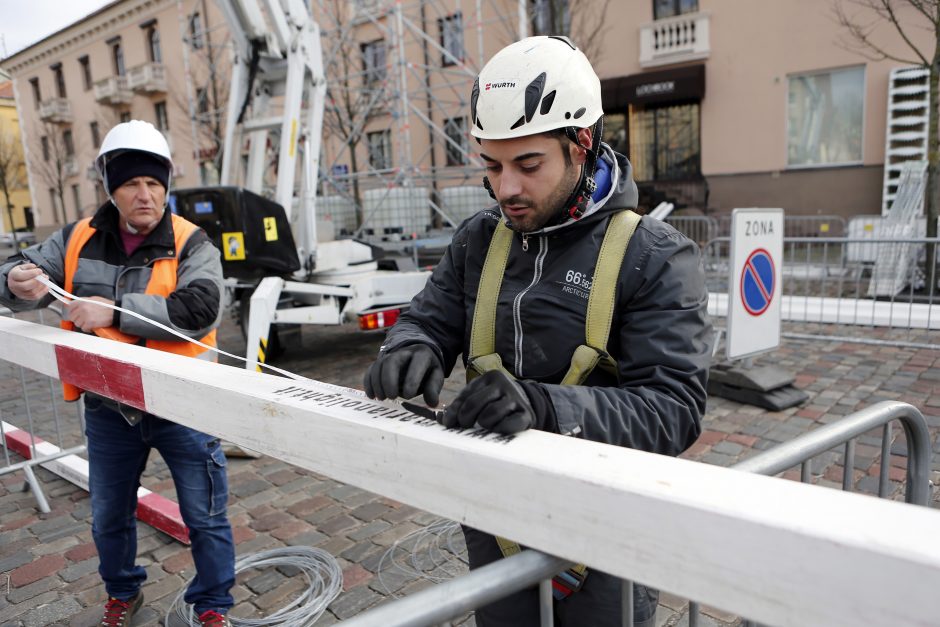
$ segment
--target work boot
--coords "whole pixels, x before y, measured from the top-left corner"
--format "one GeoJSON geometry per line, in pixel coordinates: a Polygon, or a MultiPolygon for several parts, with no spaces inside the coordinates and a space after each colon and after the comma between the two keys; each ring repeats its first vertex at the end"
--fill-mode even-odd
{"type": "Polygon", "coordinates": [[[134,614],[141,608],[143,601],[143,594],[140,591],[136,596],[126,601],[122,601],[111,596],[105,604],[104,616],[99,624],[104,627],[128,627],[134,614]]]}
{"type": "Polygon", "coordinates": [[[208,610],[199,615],[199,619],[201,627],[231,627],[231,624],[227,618],[228,617],[213,610],[208,610]]]}

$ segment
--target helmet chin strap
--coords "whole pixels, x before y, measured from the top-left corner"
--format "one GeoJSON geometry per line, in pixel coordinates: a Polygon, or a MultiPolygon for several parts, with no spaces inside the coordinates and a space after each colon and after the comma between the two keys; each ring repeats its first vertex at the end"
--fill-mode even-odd
{"type": "Polygon", "coordinates": [[[586,151],[585,161],[581,168],[581,173],[578,181],[568,198],[561,207],[559,213],[553,221],[552,225],[560,224],[570,219],[577,220],[583,216],[597,186],[594,175],[599,154],[600,138],[603,128],[603,117],[595,123],[591,148],[582,145],[577,135],[577,130],[572,127],[566,127],[565,132],[568,139],[586,151]]]}

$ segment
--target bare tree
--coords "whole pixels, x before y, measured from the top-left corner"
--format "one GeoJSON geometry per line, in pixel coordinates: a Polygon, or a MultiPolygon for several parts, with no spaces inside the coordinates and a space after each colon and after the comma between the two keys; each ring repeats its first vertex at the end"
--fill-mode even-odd
{"type": "MultiPolygon", "coordinates": [[[[195,130],[195,149],[199,163],[209,162],[217,173],[221,173],[226,112],[229,98],[231,67],[229,60],[230,34],[224,23],[216,25],[208,23],[208,11],[205,0],[200,3],[205,27],[202,31],[184,37],[184,45],[188,46],[191,92],[182,84],[172,90],[175,105],[187,113],[195,130]],[[195,101],[190,103],[189,96],[195,101]]],[[[192,24],[193,13],[189,14],[187,23],[192,24]]],[[[196,3],[193,12],[200,10],[196,3]]]]}
{"type": "Polygon", "coordinates": [[[581,0],[576,4],[570,0],[529,0],[529,11],[533,34],[543,35],[562,35],[570,37],[573,41],[594,64],[602,58],[604,50],[603,44],[604,34],[611,28],[607,21],[607,15],[611,0],[581,0]]]}
{"type": "Polygon", "coordinates": [[[27,188],[25,166],[21,144],[16,134],[10,129],[5,128],[2,120],[0,120],[0,191],[3,195],[6,210],[13,236],[14,246],[18,247],[11,195],[14,190],[27,188]]]}
{"type": "MultiPolygon", "coordinates": [[[[937,218],[940,213],[940,178],[940,139],[938,135],[938,110],[940,91],[940,0],[834,0],[834,12],[837,20],[847,33],[840,42],[844,48],[853,51],[870,60],[893,60],[904,64],[923,67],[929,70],[930,100],[928,128],[928,156],[926,210],[928,237],[937,237],[937,218]],[[878,31],[878,27],[885,25],[900,38],[901,46],[891,46],[878,31]],[[913,33],[918,30],[925,30],[932,34],[930,46],[919,47],[914,41],[913,33]],[[851,5],[859,9],[851,15],[845,5],[851,5]]],[[[929,285],[935,285],[934,273],[936,266],[935,247],[932,243],[928,248],[929,285]]],[[[891,44],[899,41],[892,37],[891,44]]]]}
{"type": "Polygon", "coordinates": [[[31,142],[30,164],[39,179],[51,192],[53,218],[60,224],[66,224],[68,220],[65,201],[65,192],[68,180],[81,173],[81,168],[77,161],[78,150],[76,144],[77,138],[72,135],[70,126],[42,120],[30,135],[36,139],[31,142]]]}
{"type": "Polygon", "coordinates": [[[357,209],[362,207],[359,179],[355,175],[359,170],[357,149],[364,136],[364,130],[369,120],[386,112],[388,93],[386,86],[385,66],[367,68],[360,42],[354,36],[354,29],[341,28],[349,17],[350,3],[345,0],[319,0],[319,20],[324,29],[324,39],[325,75],[331,79],[328,84],[324,113],[324,136],[332,137],[342,143],[349,154],[353,198],[357,209]]]}

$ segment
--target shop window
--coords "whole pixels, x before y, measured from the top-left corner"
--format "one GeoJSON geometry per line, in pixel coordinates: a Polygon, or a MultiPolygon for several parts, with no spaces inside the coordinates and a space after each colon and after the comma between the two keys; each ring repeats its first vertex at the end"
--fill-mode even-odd
{"type": "Polygon", "coordinates": [[[360,48],[362,54],[364,77],[364,82],[368,85],[372,85],[384,81],[386,77],[386,56],[387,52],[384,39],[380,39],[373,41],[361,44],[360,48]]]}
{"type": "Polygon", "coordinates": [[[380,131],[367,133],[368,156],[370,166],[376,170],[384,170],[392,168],[391,151],[391,130],[380,131]]]}
{"type": "Polygon", "coordinates": [[[654,19],[662,19],[676,16],[688,13],[693,13],[698,12],[698,0],[653,0],[653,5],[654,19]]]}
{"type": "Polygon", "coordinates": [[[444,126],[445,133],[449,140],[446,144],[446,166],[452,166],[466,165],[470,162],[468,156],[469,148],[467,134],[467,121],[465,117],[446,119],[444,126]]]}
{"type": "Polygon", "coordinates": [[[643,108],[636,105],[630,107],[628,135],[630,148],[629,156],[634,167],[634,177],[638,181],[673,180],[693,180],[701,177],[701,161],[699,104],[695,102],[643,108]]]}
{"type": "Polygon", "coordinates": [[[613,150],[625,155],[629,153],[629,146],[627,142],[627,115],[624,113],[607,113],[604,117],[603,140],[610,145],[613,150]]]}
{"type": "Polygon", "coordinates": [[[442,56],[442,65],[446,66],[461,63],[465,57],[463,31],[462,15],[459,11],[452,15],[439,19],[438,24],[441,36],[441,45],[445,52],[442,56]]]}
{"type": "Polygon", "coordinates": [[[862,162],[864,93],[864,66],[857,67],[789,77],[787,117],[788,166],[797,166],[831,165],[862,162]]]}

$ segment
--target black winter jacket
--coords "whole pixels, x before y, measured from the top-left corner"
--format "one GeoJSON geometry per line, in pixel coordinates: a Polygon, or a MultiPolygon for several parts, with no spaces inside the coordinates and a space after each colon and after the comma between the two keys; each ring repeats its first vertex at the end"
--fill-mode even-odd
{"type": "MultiPolygon", "coordinates": [[[[676,456],[697,439],[706,401],[706,382],[713,338],[707,312],[707,293],[698,246],[666,223],[643,216],[626,252],[617,287],[615,312],[607,348],[618,364],[619,382],[598,368],[582,386],[559,386],[575,348],[585,342],[586,311],[597,255],[611,216],[618,209],[636,206],[636,189],[628,160],[603,144],[608,163],[612,165],[612,189],[605,198],[592,205],[581,219],[527,235],[528,251],[523,251],[522,236],[515,233],[498,300],[495,345],[505,367],[517,377],[544,384],[555,410],[560,430],[586,439],[676,456]]],[[[389,352],[418,342],[435,349],[449,374],[461,352],[466,360],[479,281],[488,247],[501,214],[495,205],[463,221],[424,290],[413,299],[409,310],[390,331],[381,351],[389,352]]]]}

